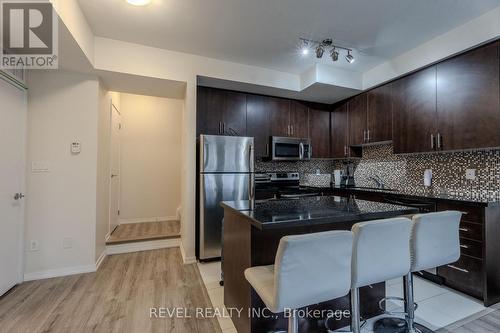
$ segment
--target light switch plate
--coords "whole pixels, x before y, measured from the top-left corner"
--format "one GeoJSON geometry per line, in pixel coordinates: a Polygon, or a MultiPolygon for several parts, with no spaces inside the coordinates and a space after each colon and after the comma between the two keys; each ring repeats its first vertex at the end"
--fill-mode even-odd
{"type": "Polygon", "coordinates": [[[476,169],[467,169],[466,172],[466,179],[469,180],[476,180],[476,169]]]}
{"type": "Polygon", "coordinates": [[[45,173],[50,171],[49,164],[47,161],[33,161],[32,164],[32,173],[45,173]]]}

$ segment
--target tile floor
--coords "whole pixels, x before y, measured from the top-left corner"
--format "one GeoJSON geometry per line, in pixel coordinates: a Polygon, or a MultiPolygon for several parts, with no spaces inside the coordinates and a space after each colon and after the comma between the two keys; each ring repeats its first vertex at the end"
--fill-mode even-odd
{"type": "MultiPolygon", "coordinates": [[[[434,330],[442,328],[482,311],[487,310],[479,301],[450,289],[416,277],[414,284],[416,301],[419,307],[416,311],[417,322],[425,325],[434,330]]],[[[220,262],[212,263],[198,263],[199,270],[206,287],[213,306],[220,309],[224,308],[223,301],[223,287],[219,286],[220,274],[220,262]]],[[[387,296],[403,297],[403,283],[402,279],[396,279],[387,282],[387,296]]],[[[237,333],[237,332],[230,318],[219,318],[219,323],[223,333],[237,333]]],[[[366,325],[363,329],[363,332],[371,332],[373,323],[378,317],[368,321],[366,325]]],[[[401,305],[393,302],[388,302],[388,309],[393,310],[402,310],[401,305]]]]}

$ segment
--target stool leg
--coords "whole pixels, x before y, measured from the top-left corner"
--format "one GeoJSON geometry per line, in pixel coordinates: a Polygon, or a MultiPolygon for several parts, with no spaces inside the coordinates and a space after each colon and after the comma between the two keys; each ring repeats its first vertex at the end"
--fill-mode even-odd
{"type": "Polygon", "coordinates": [[[405,305],[406,318],[408,326],[408,332],[413,333],[415,332],[414,325],[415,312],[414,303],[413,276],[411,272],[404,277],[405,297],[406,298],[405,305]]]}
{"type": "Polygon", "coordinates": [[[353,288],[355,289],[351,289],[351,331],[354,333],[359,333],[361,332],[360,323],[360,314],[359,293],[359,289],[357,288],[353,288]]]}
{"type": "Polygon", "coordinates": [[[298,333],[299,331],[298,327],[298,323],[297,310],[293,309],[295,310],[292,310],[289,318],[288,319],[288,333],[298,333]]]}

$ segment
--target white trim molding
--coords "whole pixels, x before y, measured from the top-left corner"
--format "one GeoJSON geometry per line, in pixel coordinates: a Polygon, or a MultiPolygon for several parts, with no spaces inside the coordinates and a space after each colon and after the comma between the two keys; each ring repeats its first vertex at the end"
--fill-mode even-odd
{"type": "Polygon", "coordinates": [[[85,273],[91,273],[96,271],[96,263],[91,265],[77,266],[46,270],[28,273],[24,273],[24,281],[30,281],[50,278],[66,276],[85,273]]]}
{"type": "Polygon", "coordinates": [[[183,244],[182,245],[182,241],[180,244],[180,250],[183,262],[185,265],[190,264],[196,263],[197,261],[196,257],[195,256],[189,257],[186,256],[183,244]]]}
{"type": "Polygon", "coordinates": [[[161,217],[157,217],[137,218],[120,219],[118,224],[122,224],[143,223],[156,222],[171,221],[175,221],[179,220],[177,216],[165,216],[161,217]]]}
{"type": "Polygon", "coordinates": [[[106,257],[107,253],[106,255],[106,248],[101,254],[97,260],[95,265],[96,271],[98,270],[106,257]]]}
{"type": "Polygon", "coordinates": [[[178,247],[180,246],[180,238],[176,238],[172,239],[167,239],[137,242],[128,243],[112,245],[106,245],[106,254],[111,255],[125,253],[145,251],[158,249],[178,247]]]}

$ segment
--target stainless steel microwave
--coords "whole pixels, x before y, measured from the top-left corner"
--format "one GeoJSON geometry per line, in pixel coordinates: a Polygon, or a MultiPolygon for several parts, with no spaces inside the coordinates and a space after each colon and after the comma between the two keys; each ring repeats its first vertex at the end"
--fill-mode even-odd
{"type": "Polygon", "coordinates": [[[286,161],[307,160],[311,159],[312,153],[312,148],[311,144],[310,139],[304,138],[280,137],[274,136],[270,138],[271,143],[270,144],[270,159],[274,161],[286,161]]]}

